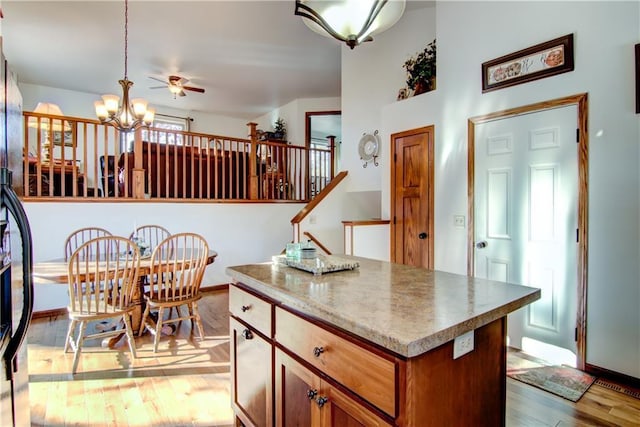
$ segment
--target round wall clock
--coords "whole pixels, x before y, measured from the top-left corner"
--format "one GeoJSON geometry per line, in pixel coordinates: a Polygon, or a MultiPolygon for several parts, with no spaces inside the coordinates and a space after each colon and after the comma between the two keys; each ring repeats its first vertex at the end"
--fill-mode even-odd
{"type": "Polygon", "coordinates": [[[378,166],[377,160],[380,143],[380,138],[377,130],[372,134],[368,133],[364,133],[358,144],[358,151],[360,159],[364,161],[363,167],[367,167],[368,162],[373,161],[374,165],[378,166]]]}

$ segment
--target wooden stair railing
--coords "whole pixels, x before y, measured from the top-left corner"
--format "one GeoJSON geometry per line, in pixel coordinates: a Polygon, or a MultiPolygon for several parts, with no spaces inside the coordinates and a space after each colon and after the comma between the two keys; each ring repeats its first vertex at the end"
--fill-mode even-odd
{"type": "Polygon", "coordinates": [[[310,233],[306,231],[303,234],[307,237],[323,251],[328,255],[332,255],[331,254],[330,250],[319,241],[315,236],[310,233]]]}
{"type": "Polygon", "coordinates": [[[342,171],[335,176],[331,181],[321,192],[302,208],[298,214],[291,219],[291,225],[299,224],[325,197],[327,197],[348,174],[348,171],[342,171]]]}
{"type": "Polygon", "coordinates": [[[293,241],[297,243],[300,239],[300,222],[315,209],[323,199],[327,197],[339,184],[348,175],[348,171],[342,171],[335,176],[328,185],[324,188],[291,219],[291,223],[293,228],[293,241]]]}
{"type": "Polygon", "coordinates": [[[114,127],[96,120],[76,117],[51,115],[24,111],[23,115],[24,123],[24,143],[22,147],[13,147],[10,153],[11,165],[16,172],[14,176],[15,187],[19,193],[30,200],[46,201],[71,200],[112,201],[116,199],[154,200],[249,201],[307,202],[333,180],[335,154],[333,139],[328,148],[310,148],[285,142],[258,139],[257,123],[248,123],[249,139],[156,128],[135,131],[134,137],[123,138],[114,127]]]}

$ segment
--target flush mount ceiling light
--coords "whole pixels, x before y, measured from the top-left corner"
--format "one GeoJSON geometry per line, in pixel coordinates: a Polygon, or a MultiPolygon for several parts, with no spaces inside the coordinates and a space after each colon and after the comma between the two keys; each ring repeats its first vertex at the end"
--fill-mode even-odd
{"type": "Polygon", "coordinates": [[[147,101],[140,98],[129,100],[129,88],[133,86],[133,82],[128,80],[127,71],[128,37],[128,1],[125,0],[125,10],[124,79],[119,80],[123,93],[122,100],[122,104],[119,104],[119,96],[108,94],[102,96],[102,101],[98,101],[94,102],[96,114],[102,123],[110,124],[123,132],[128,132],[133,131],[142,126],[150,126],[154,120],[155,110],[151,108],[147,108],[147,101]]]}
{"type": "Polygon", "coordinates": [[[343,0],[339,1],[323,0],[296,0],[295,15],[302,16],[306,25],[315,32],[328,37],[332,37],[346,43],[351,49],[364,42],[373,41],[373,35],[383,32],[395,24],[403,14],[405,7],[405,0],[343,0]]]}

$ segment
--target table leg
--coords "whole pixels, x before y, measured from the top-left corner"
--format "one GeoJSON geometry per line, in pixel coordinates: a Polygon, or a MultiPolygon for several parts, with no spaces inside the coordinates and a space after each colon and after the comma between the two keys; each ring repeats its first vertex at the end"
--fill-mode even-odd
{"type": "Polygon", "coordinates": [[[144,288],[146,281],[146,275],[144,276],[140,276],[132,298],[132,304],[134,305],[134,309],[131,316],[131,322],[133,330],[133,334],[137,336],[140,328],[143,313],[146,305],[143,297],[144,293],[144,288]]]}
{"type": "MultiPolygon", "coordinates": [[[[139,278],[133,294],[132,301],[134,308],[131,314],[131,324],[134,336],[138,336],[143,313],[145,306],[145,302],[143,296],[146,276],[139,277],[139,278]]],[[[125,335],[124,330],[122,333],[109,339],[107,345],[111,348],[117,344],[125,335]]]]}

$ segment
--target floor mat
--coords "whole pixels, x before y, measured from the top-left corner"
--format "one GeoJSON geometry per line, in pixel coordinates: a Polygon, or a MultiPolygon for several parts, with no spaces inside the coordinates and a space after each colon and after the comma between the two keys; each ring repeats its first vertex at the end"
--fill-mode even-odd
{"type": "Polygon", "coordinates": [[[552,393],[576,403],[596,380],[596,377],[567,366],[550,365],[544,365],[543,362],[533,359],[522,358],[508,351],[507,375],[512,378],[552,393]]]}

